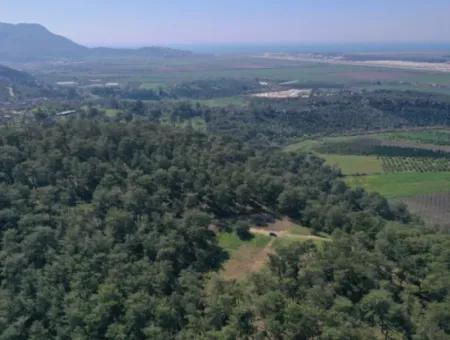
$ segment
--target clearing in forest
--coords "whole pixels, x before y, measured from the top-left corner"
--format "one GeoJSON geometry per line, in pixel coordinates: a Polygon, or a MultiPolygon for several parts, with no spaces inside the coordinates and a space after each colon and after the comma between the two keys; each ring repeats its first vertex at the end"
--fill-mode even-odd
{"type": "Polygon", "coordinates": [[[229,260],[225,263],[221,272],[222,277],[229,280],[238,280],[246,278],[250,274],[262,270],[268,261],[269,255],[275,252],[276,248],[297,242],[301,242],[312,241],[318,244],[331,240],[325,235],[318,236],[312,235],[309,229],[297,225],[287,218],[276,221],[268,226],[262,227],[255,226],[250,229],[253,238],[248,241],[241,240],[235,233],[226,233],[224,232],[219,234],[219,244],[228,252],[230,256],[229,260]]]}

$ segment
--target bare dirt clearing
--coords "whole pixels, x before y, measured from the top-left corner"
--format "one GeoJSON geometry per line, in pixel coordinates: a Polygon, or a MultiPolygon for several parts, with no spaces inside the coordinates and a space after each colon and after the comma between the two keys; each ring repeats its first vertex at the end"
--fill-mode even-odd
{"type": "Polygon", "coordinates": [[[225,265],[220,274],[227,280],[238,280],[243,279],[252,273],[262,270],[267,263],[268,259],[268,255],[274,252],[273,246],[275,239],[272,239],[265,247],[261,249],[249,246],[244,246],[235,252],[232,257],[225,265]]]}
{"type": "Polygon", "coordinates": [[[274,253],[277,247],[293,243],[301,242],[312,241],[318,244],[331,240],[324,236],[320,236],[312,235],[310,230],[296,224],[288,218],[284,218],[276,221],[266,226],[256,226],[249,229],[255,238],[260,238],[266,240],[264,244],[252,242],[245,242],[240,246],[230,252],[230,258],[225,264],[221,272],[222,277],[229,280],[240,280],[245,278],[250,274],[262,270],[269,260],[269,255],[274,253]]]}

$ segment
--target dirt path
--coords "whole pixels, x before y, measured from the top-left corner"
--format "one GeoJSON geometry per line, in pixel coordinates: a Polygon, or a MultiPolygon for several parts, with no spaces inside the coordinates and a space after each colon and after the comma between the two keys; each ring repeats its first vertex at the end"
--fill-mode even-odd
{"type": "Polygon", "coordinates": [[[10,97],[15,97],[14,89],[12,87],[8,87],[8,89],[10,97]]]}
{"type": "Polygon", "coordinates": [[[262,235],[271,236],[271,234],[273,234],[278,235],[270,242],[273,243],[276,238],[285,238],[303,240],[322,240],[320,241],[327,240],[323,237],[312,235],[302,235],[292,234],[287,230],[283,230],[279,231],[275,230],[258,228],[251,228],[250,231],[253,234],[258,234],[262,235]]]}
{"type": "Polygon", "coordinates": [[[268,255],[273,252],[272,246],[275,240],[271,240],[264,248],[257,248],[250,246],[242,246],[225,265],[220,274],[227,280],[239,280],[243,279],[252,273],[260,271],[266,264],[268,260],[268,255]]]}
{"type": "Polygon", "coordinates": [[[269,254],[273,254],[274,252],[273,245],[275,241],[275,237],[255,256],[253,261],[251,264],[250,269],[250,273],[252,273],[260,271],[267,263],[269,258],[269,254]]]}

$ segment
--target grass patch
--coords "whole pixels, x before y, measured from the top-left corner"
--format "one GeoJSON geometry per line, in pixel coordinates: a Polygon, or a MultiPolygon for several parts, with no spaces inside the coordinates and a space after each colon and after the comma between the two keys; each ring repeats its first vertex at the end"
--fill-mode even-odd
{"type": "Polygon", "coordinates": [[[405,140],[412,141],[424,144],[446,145],[450,145],[450,131],[441,129],[427,129],[429,130],[411,131],[399,132],[388,134],[388,138],[396,140],[405,140]]]}
{"type": "Polygon", "coordinates": [[[280,230],[281,224],[286,224],[285,220],[281,220],[273,225],[274,228],[266,231],[263,227],[257,231],[253,231],[254,236],[251,240],[247,241],[240,240],[238,236],[234,233],[227,233],[223,232],[218,235],[219,245],[224,249],[229,252],[230,258],[224,265],[221,271],[221,275],[226,279],[232,279],[239,280],[248,276],[248,274],[259,271],[267,264],[268,256],[276,251],[277,247],[281,247],[293,244],[300,244],[307,241],[312,241],[318,246],[324,245],[323,243],[332,240],[326,236],[318,236],[312,235],[310,229],[295,225],[291,226],[287,229],[280,230]],[[271,231],[278,234],[277,238],[268,236],[271,231]]]}
{"type": "Polygon", "coordinates": [[[117,116],[120,112],[120,110],[116,109],[106,108],[108,109],[104,109],[105,111],[106,116],[113,118],[117,116]]]}
{"type": "Polygon", "coordinates": [[[315,139],[308,139],[286,146],[283,151],[290,152],[313,152],[314,148],[320,145],[320,141],[315,139]]]}
{"type": "Polygon", "coordinates": [[[353,187],[361,187],[370,192],[377,192],[388,198],[401,198],[410,197],[422,194],[429,194],[439,192],[446,192],[450,191],[450,172],[440,172],[436,173],[401,173],[377,175],[365,176],[350,176],[346,178],[346,182],[353,187]]]}
{"type": "Polygon", "coordinates": [[[308,235],[288,235],[290,234],[286,235],[287,236],[277,238],[274,242],[272,246],[274,250],[284,247],[311,241],[316,245],[319,247],[323,245],[324,242],[330,242],[331,240],[330,238],[308,235]]]}
{"type": "Polygon", "coordinates": [[[224,249],[231,252],[236,250],[243,246],[248,246],[260,249],[265,247],[269,243],[271,239],[269,236],[257,234],[251,239],[247,241],[246,240],[242,240],[234,233],[221,232],[218,236],[218,241],[220,246],[224,249]]]}
{"type": "Polygon", "coordinates": [[[369,174],[367,175],[379,174],[383,173],[383,166],[382,162],[378,157],[374,156],[368,156],[346,155],[329,155],[321,154],[319,156],[325,159],[328,164],[336,167],[340,169],[344,175],[369,174]]]}
{"type": "Polygon", "coordinates": [[[312,235],[312,234],[310,229],[302,226],[295,226],[295,227],[289,230],[289,234],[295,235],[306,236],[312,235]]]}

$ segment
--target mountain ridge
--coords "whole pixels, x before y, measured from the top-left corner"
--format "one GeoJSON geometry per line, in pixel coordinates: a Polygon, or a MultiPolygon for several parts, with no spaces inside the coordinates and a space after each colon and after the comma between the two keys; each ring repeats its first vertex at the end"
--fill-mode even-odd
{"type": "Polygon", "coordinates": [[[133,49],[125,49],[101,47],[90,48],[77,43],[63,36],[53,33],[42,25],[33,23],[25,23],[13,24],[0,22],[0,62],[25,62],[61,60],[80,60],[90,58],[156,58],[179,57],[188,56],[192,52],[168,48],[152,46],[133,49]]]}

